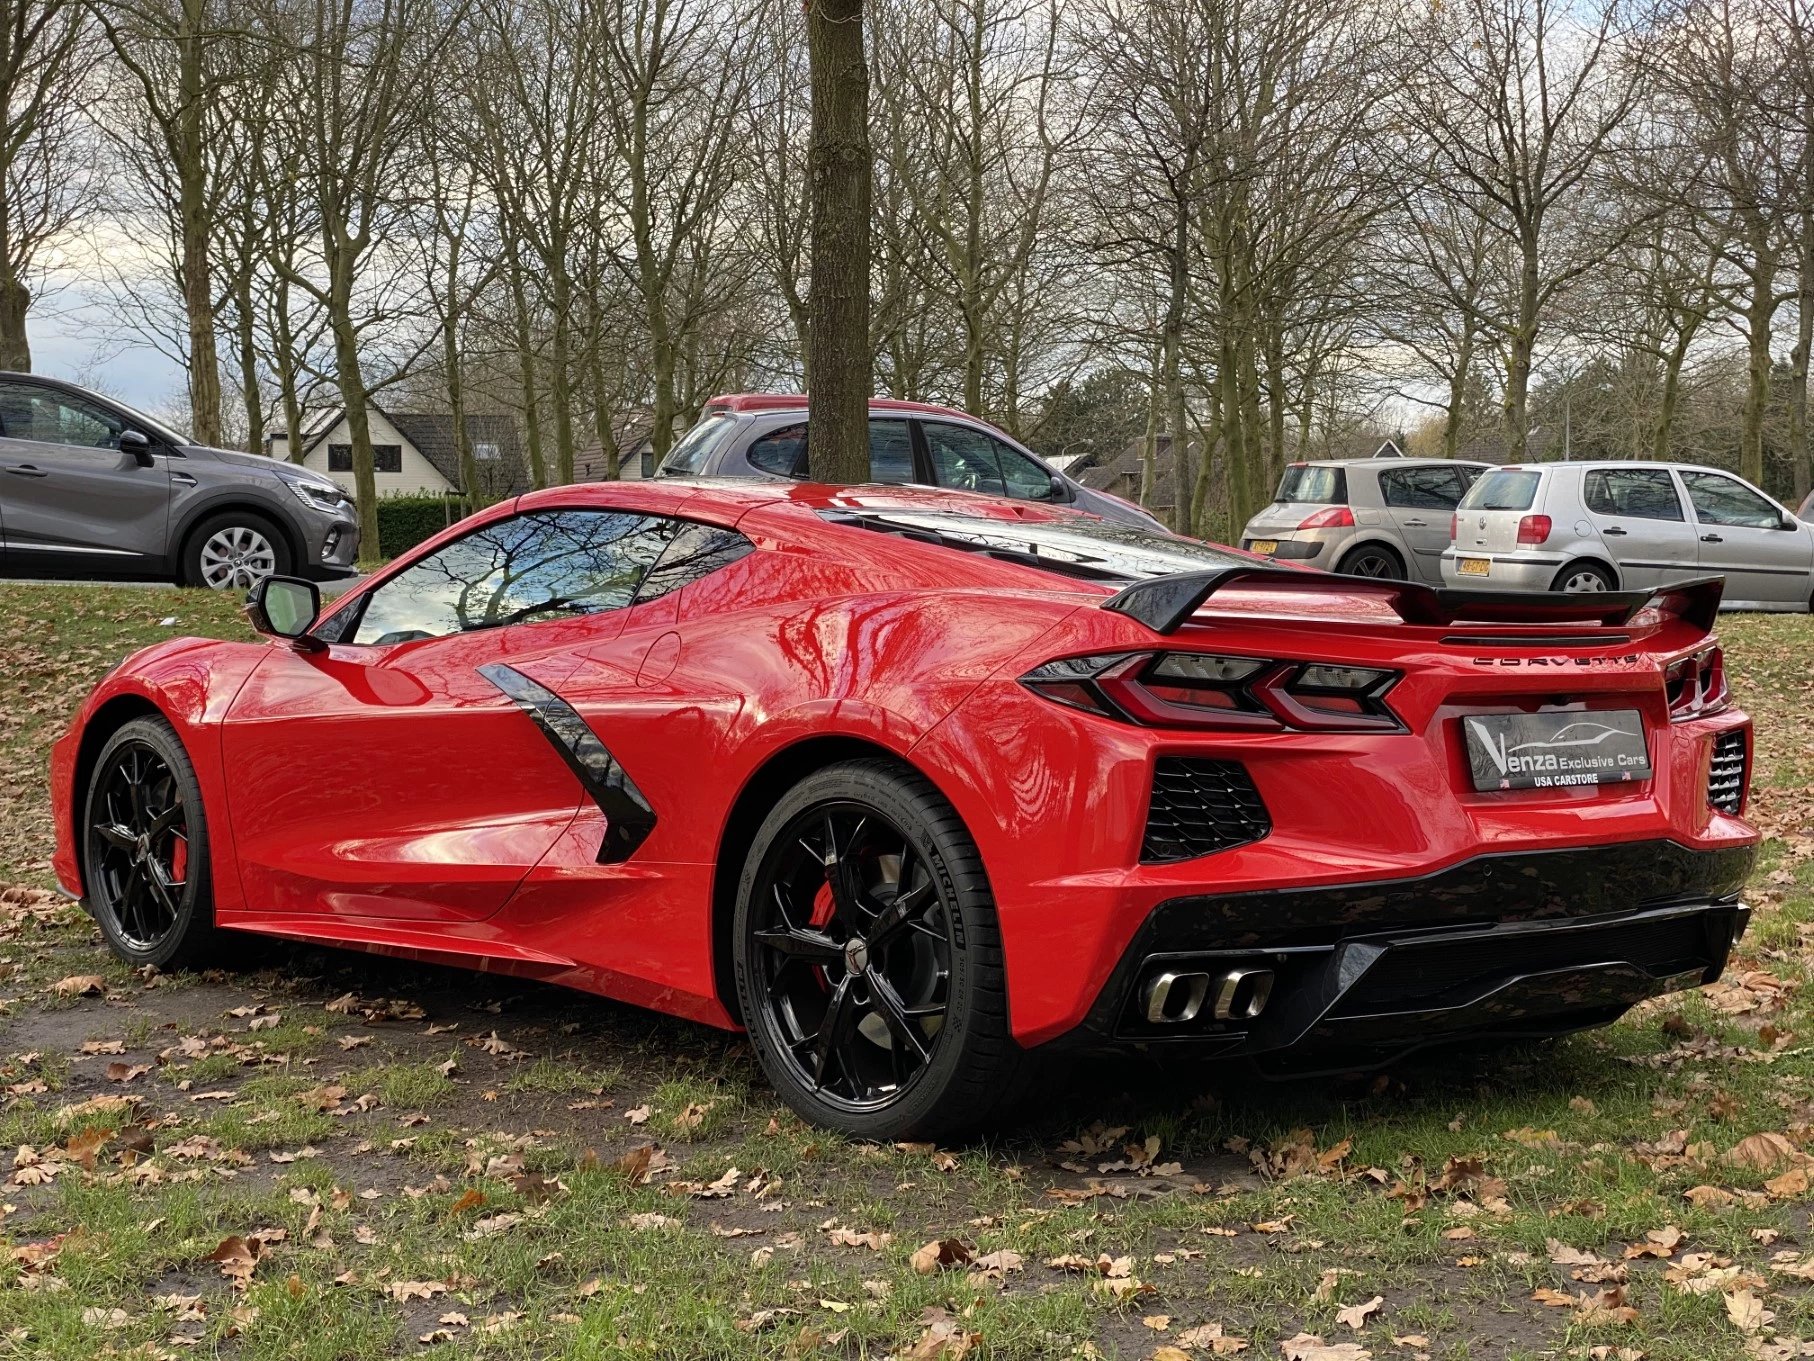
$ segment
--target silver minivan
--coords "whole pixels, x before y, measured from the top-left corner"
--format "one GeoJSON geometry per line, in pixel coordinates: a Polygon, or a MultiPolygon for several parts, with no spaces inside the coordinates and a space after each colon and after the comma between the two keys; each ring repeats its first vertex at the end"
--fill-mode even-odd
{"type": "Polygon", "coordinates": [[[1665,463],[1586,461],[1507,466],[1485,473],[1462,499],[1454,515],[1450,545],[1440,559],[1444,584],[1514,591],[1600,591],[1645,588],[1699,575],[1724,575],[1727,607],[1781,611],[1810,609],[1814,592],[1814,529],[1746,480],[1720,469],[1665,463]]]}

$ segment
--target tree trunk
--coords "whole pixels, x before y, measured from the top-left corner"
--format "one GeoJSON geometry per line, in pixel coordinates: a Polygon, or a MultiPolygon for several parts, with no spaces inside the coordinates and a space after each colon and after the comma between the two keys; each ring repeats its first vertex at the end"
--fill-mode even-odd
{"type": "MultiPolygon", "coordinates": [[[[1814,468],[1810,464],[1808,380],[1811,350],[1814,346],[1814,222],[1813,212],[1803,219],[1798,270],[1798,317],[1796,339],[1790,358],[1789,424],[1788,451],[1791,465],[1794,504],[1798,506],[1807,495],[1814,477],[1814,468]]],[[[1814,144],[1807,152],[1814,159],[1814,144]]],[[[1814,163],[1807,172],[1814,176],[1814,163]]]]}
{"type": "Polygon", "coordinates": [[[18,281],[10,278],[0,281],[0,369],[17,372],[30,372],[31,358],[27,326],[27,315],[31,301],[30,290],[18,281]]]}
{"type": "Polygon", "coordinates": [[[466,511],[470,513],[483,507],[488,499],[480,483],[480,474],[466,422],[462,359],[459,342],[458,316],[453,305],[454,291],[457,287],[457,251],[449,272],[449,304],[441,324],[443,357],[451,416],[466,511]]]}
{"type": "Polygon", "coordinates": [[[275,339],[277,378],[284,410],[287,458],[291,463],[301,464],[304,458],[305,418],[297,388],[297,363],[295,355],[295,336],[289,310],[289,283],[287,277],[280,274],[276,287],[273,321],[275,339]]]}
{"type": "Polygon", "coordinates": [[[527,292],[520,256],[514,235],[508,235],[508,267],[524,414],[525,438],[533,487],[539,489],[548,486],[547,474],[542,450],[538,395],[527,292]]]}
{"type": "Polygon", "coordinates": [[[1474,331],[1471,324],[1465,324],[1449,386],[1449,399],[1445,412],[1443,439],[1443,458],[1454,460],[1459,457],[1459,438],[1465,413],[1466,384],[1472,367],[1474,348],[1474,331]]]}
{"type": "Polygon", "coordinates": [[[1678,333],[1677,342],[1665,357],[1662,387],[1651,435],[1649,457],[1657,461],[1668,461],[1674,420],[1679,400],[1681,375],[1692,336],[1692,330],[1684,329],[1678,333]]]}
{"type": "Polygon", "coordinates": [[[868,87],[863,27],[863,0],[810,0],[807,16],[812,103],[809,179],[811,198],[811,250],[809,316],[813,386],[809,396],[809,460],[813,479],[832,484],[868,481],[868,405],[872,384],[869,325],[870,216],[873,164],[868,135],[868,87]]]}
{"type": "Polygon", "coordinates": [[[1182,374],[1184,312],[1189,283],[1187,250],[1189,222],[1186,210],[1180,204],[1175,221],[1169,267],[1169,289],[1162,331],[1166,423],[1171,436],[1174,498],[1171,528],[1185,534],[1191,527],[1193,486],[1182,374]]]}
{"type": "Polygon", "coordinates": [[[1747,392],[1741,420],[1740,475],[1755,484],[1762,485],[1764,463],[1764,425],[1769,396],[1771,373],[1771,326],[1775,310],[1773,270],[1770,275],[1755,280],[1750,303],[1745,310],[1747,341],[1747,392]]]}
{"type": "Polygon", "coordinates": [[[560,485],[571,484],[574,478],[575,455],[572,408],[570,360],[571,340],[571,289],[564,266],[551,272],[553,320],[551,366],[551,398],[554,410],[557,480],[560,485]]]}
{"type": "Polygon", "coordinates": [[[368,394],[363,380],[357,333],[352,322],[350,310],[351,280],[337,280],[332,290],[329,322],[334,338],[338,386],[349,429],[355,476],[355,497],[360,527],[359,559],[363,565],[374,565],[381,561],[384,553],[379,538],[374,462],[368,415],[368,394]]]}
{"type": "Polygon", "coordinates": [[[247,269],[235,280],[235,336],[240,374],[241,395],[246,415],[246,447],[249,452],[262,452],[265,438],[264,415],[259,380],[254,307],[251,295],[251,274],[247,269]]]}
{"type": "Polygon", "coordinates": [[[181,253],[180,269],[188,331],[189,388],[193,439],[201,445],[220,446],[223,436],[221,413],[222,399],[216,338],[211,263],[204,118],[206,107],[203,59],[204,0],[184,0],[178,39],[178,81],[181,98],[175,130],[181,253]]]}

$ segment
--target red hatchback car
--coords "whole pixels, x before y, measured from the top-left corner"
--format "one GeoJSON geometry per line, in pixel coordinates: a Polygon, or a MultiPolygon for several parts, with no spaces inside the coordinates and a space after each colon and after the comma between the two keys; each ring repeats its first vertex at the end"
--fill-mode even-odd
{"type": "Polygon", "coordinates": [[[991,1122],[1042,1051],[1146,1045],[1344,1068],[1469,1035],[1546,1035],[1609,1022],[1641,998],[1716,978],[1748,917],[1739,897],[1758,835],[1743,819],[1751,740],[1710,635],[1720,583],[1689,582],[1658,593],[1506,597],[1270,568],[1242,555],[1057,509],[928,490],[666,482],[552,488],[456,524],[322,611],[309,583],[272,577],[248,602],[262,643],[174,639],[132,656],[94,691],[52,754],[59,874],[126,961],[176,966],[220,955],[236,930],[315,941],[559,982],[719,1026],[746,1028],[774,1086],[803,1115],[866,1137],[935,1137],[991,1122]]]}

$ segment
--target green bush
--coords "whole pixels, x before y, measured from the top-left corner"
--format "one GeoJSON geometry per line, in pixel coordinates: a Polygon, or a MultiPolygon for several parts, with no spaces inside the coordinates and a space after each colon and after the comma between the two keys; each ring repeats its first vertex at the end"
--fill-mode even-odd
{"type": "Polygon", "coordinates": [[[380,555],[385,558],[393,558],[429,538],[466,514],[465,500],[458,496],[434,494],[402,494],[381,497],[377,503],[380,555]]]}

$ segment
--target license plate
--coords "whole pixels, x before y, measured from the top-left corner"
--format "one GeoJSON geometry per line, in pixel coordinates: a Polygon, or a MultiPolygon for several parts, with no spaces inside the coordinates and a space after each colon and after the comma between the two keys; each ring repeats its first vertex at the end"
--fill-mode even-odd
{"type": "Polygon", "coordinates": [[[1641,714],[1633,709],[1553,713],[1467,716],[1462,720],[1473,787],[1478,791],[1591,785],[1646,780],[1652,772],[1641,714]]]}
{"type": "Polygon", "coordinates": [[[1490,576],[1491,564],[1489,559],[1479,558],[1460,558],[1458,566],[1458,574],[1464,576],[1490,576]]]}
{"type": "Polygon", "coordinates": [[[1272,555],[1276,553],[1278,545],[1277,540],[1267,539],[1253,541],[1250,549],[1253,553],[1263,555],[1272,555]]]}

